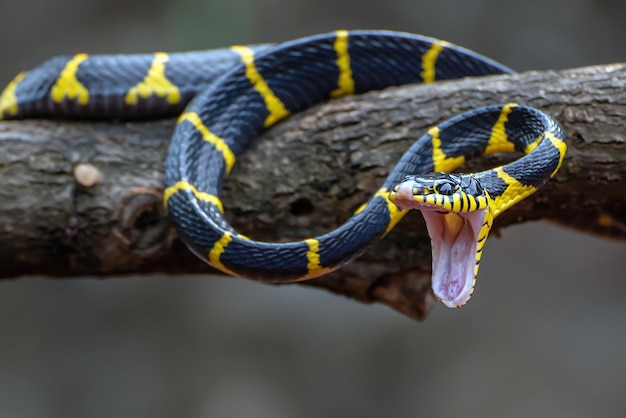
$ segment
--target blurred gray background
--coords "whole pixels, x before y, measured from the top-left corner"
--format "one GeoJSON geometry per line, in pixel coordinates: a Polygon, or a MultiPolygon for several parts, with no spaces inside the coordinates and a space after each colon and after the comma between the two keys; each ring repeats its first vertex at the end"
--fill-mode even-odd
{"type": "MultiPolygon", "coordinates": [[[[27,278],[0,284],[0,418],[165,417],[453,417],[623,417],[626,409],[626,276],[624,272],[626,244],[596,239],[540,222],[505,229],[500,240],[492,236],[484,256],[477,291],[468,306],[457,311],[438,306],[426,323],[416,323],[380,305],[366,306],[319,290],[294,286],[277,288],[247,281],[215,277],[90,279],[67,281],[27,278]]],[[[560,68],[624,61],[626,2],[618,0],[177,0],[0,0],[0,85],[9,81],[14,74],[56,54],[167,51],[209,48],[237,43],[279,41],[339,28],[384,28],[416,32],[443,38],[479,51],[518,70],[560,68]]]]}

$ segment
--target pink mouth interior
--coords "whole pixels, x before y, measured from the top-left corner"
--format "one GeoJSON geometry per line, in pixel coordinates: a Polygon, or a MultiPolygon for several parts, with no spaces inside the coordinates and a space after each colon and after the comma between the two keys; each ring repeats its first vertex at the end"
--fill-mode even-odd
{"type": "Polygon", "coordinates": [[[441,212],[430,208],[418,208],[422,210],[432,242],[432,286],[435,296],[443,302],[447,307],[460,307],[468,301],[473,291],[475,279],[476,252],[478,236],[482,226],[485,210],[462,214],[441,212]]]}

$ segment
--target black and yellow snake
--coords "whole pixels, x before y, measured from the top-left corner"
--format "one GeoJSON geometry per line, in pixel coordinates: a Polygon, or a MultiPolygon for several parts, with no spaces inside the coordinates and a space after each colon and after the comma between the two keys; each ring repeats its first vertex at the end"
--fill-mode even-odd
{"type": "Polygon", "coordinates": [[[289,282],[317,277],[341,267],[385,236],[411,207],[423,211],[433,246],[433,291],[448,307],[462,306],[471,296],[485,241],[496,216],[537,190],[554,175],[562,163],[566,148],[563,131],[556,121],[539,110],[511,103],[471,110],[428,130],[403,156],[376,193],[342,226],[324,235],[295,242],[271,243],[254,241],[237,233],[226,221],[219,195],[224,178],[230,173],[238,156],[255,136],[287,116],[329,99],[398,85],[501,73],[513,73],[510,69],[473,52],[439,40],[411,34],[383,31],[337,31],[276,45],[240,46],[203,52],[89,56],[85,54],[53,58],[33,70],[19,74],[0,95],[0,119],[40,117],[97,118],[154,118],[180,114],[165,164],[164,204],[173,223],[195,254],[216,268],[231,275],[273,282],[289,282]],[[446,174],[463,164],[467,158],[499,152],[522,152],[526,155],[509,164],[477,174],[446,174]]]}

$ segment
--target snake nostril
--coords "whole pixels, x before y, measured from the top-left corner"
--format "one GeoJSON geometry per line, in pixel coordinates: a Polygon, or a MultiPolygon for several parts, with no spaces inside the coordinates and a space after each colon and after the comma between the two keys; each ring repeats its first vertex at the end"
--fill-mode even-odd
{"type": "Polygon", "coordinates": [[[315,208],[312,202],[308,198],[304,198],[300,197],[290,203],[290,212],[295,216],[305,216],[311,214],[315,208]]]}

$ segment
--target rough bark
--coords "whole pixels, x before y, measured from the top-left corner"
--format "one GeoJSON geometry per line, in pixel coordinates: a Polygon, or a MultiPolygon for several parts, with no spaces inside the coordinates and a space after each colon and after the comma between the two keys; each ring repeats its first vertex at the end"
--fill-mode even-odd
{"type": "MultiPolygon", "coordinates": [[[[626,64],[559,71],[536,72],[397,88],[332,101],[292,117],[265,133],[241,159],[226,183],[223,198],[229,220],[240,232],[260,240],[291,240],[319,234],[337,226],[374,192],[403,152],[429,126],[463,111],[484,105],[514,101],[543,109],[561,121],[567,133],[569,150],[561,171],[544,189],[498,218],[496,228],[528,220],[544,218],[614,238],[626,239],[626,64]]],[[[31,120],[0,123],[0,278],[34,275],[65,277],[89,275],[215,273],[188,252],[166,220],[161,205],[163,162],[174,120],[126,123],[31,120]]],[[[434,302],[430,292],[430,245],[420,215],[411,213],[392,233],[361,258],[336,273],[308,282],[365,302],[379,301],[413,318],[423,319],[434,302]]],[[[468,171],[499,164],[511,156],[495,156],[471,162],[464,170],[468,171]]]]}

